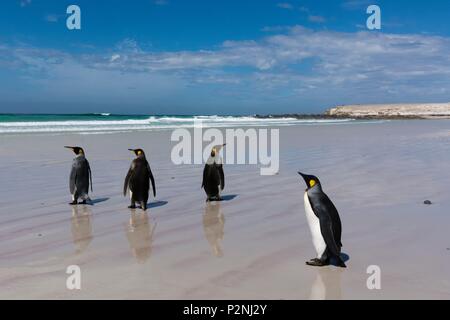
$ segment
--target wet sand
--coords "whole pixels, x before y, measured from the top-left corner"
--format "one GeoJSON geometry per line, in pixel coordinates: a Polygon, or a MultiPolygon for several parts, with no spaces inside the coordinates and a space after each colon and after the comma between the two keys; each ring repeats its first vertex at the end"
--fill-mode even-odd
{"type": "Polygon", "coordinates": [[[201,185],[202,165],[175,166],[170,160],[170,131],[90,135],[1,135],[0,143],[0,299],[331,299],[450,299],[450,213],[450,120],[412,120],[365,124],[309,125],[280,128],[280,173],[274,176],[260,176],[259,166],[225,165],[227,201],[207,206],[201,185]],[[304,183],[297,174],[297,170],[318,175],[324,189],[337,206],[343,223],[343,252],[348,255],[347,270],[329,267],[319,269],[306,266],[305,262],[315,255],[303,207],[304,183]],[[120,194],[132,156],[126,148],[141,147],[146,150],[157,183],[157,196],[146,213],[127,209],[129,201],[120,194]],[[93,172],[94,206],[69,207],[68,176],[73,156],[63,145],[80,145],[84,147],[93,172]],[[66,290],[66,267],[76,264],[82,268],[81,290],[66,290]],[[381,290],[367,290],[368,265],[378,265],[381,269],[381,290]],[[427,198],[434,203],[429,206],[422,204],[427,198]]]}

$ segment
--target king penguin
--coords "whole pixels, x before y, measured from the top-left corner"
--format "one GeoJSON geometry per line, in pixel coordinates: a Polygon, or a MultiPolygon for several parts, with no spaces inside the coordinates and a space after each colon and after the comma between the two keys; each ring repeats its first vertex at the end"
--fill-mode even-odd
{"type": "Polygon", "coordinates": [[[86,204],[86,201],[90,199],[88,195],[89,190],[89,186],[91,186],[91,192],[92,190],[92,176],[90,166],[88,161],[85,157],[85,152],[81,147],[77,147],[65,146],[65,148],[72,149],[76,156],[73,160],[70,176],[69,186],[70,192],[72,195],[72,201],[69,205],[77,205],[79,197],[83,200],[80,204],[86,204]]]}
{"type": "Polygon", "coordinates": [[[127,149],[136,155],[136,157],[132,162],[128,172],[125,179],[123,193],[125,197],[128,189],[130,190],[131,205],[128,207],[132,209],[136,207],[136,202],[140,202],[141,208],[145,211],[147,208],[147,203],[149,196],[150,180],[152,185],[153,195],[156,196],[156,191],[154,178],[148,162],[145,155],[144,151],[141,149],[127,149]]]}
{"type": "Polygon", "coordinates": [[[341,239],[342,228],[340,218],[337,210],[332,202],[323,191],[319,179],[315,176],[305,174],[298,172],[303,178],[306,183],[307,187],[304,194],[304,202],[306,215],[310,230],[312,234],[312,240],[317,253],[317,258],[312,259],[305,264],[312,266],[325,266],[330,264],[330,259],[335,258],[338,266],[345,268],[346,266],[340,255],[342,246],[341,239]]]}
{"type": "Polygon", "coordinates": [[[204,168],[203,175],[202,187],[205,191],[207,195],[206,202],[213,201],[220,201],[221,199],[220,193],[224,189],[225,183],[224,173],[223,168],[223,161],[220,152],[222,148],[225,144],[221,145],[217,145],[212,148],[210,156],[207,161],[204,168]]]}

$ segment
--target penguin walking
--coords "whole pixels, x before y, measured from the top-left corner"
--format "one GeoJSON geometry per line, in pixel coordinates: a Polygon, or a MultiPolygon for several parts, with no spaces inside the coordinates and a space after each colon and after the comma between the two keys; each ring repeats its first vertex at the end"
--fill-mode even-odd
{"type": "Polygon", "coordinates": [[[80,147],[64,146],[67,148],[73,150],[76,156],[73,160],[70,176],[69,186],[70,192],[72,195],[72,201],[69,205],[77,205],[80,197],[82,200],[81,204],[86,204],[90,199],[88,195],[89,190],[89,186],[91,186],[91,192],[92,190],[92,176],[90,166],[88,160],[86,159],[84,150],[80,147]]]}
{"type": "Polygon", "coordinates": [[[305,264],[312,266],[325,266],[330,264],[330,259],[335,258],[338,266],[345,268],[346,266],[340,255],[342,246],[341,239],[342,228],[340,218],[337,210],[332,202],[323,191],[319,179],[315,176],[305,174],[298,172],[303,178],[306,183],[307,187],[304,194],[304,201],[306,216],[312,235],[312,240],[317,253],[317,258],[312,259],[305,264]]]}
{"type": "Polygon", "coordinates": [[[203,175],[202,187],[205,191],[207,195],[206,202],[213,201],[220,201],[221,199],[220,193],[224,189],[225,183],[224,173],[223,168],[223,161],[220,152],[222,148],[225,144],[221,145],[217,145],[212,148],[210,156],[207,161],[204,168],[203,175]]]}
{"type": "Polygon", "coordinates": [[[156,196],[156,191],[154,178],[148,162],[145,155],[144,151],[141,149],[127,149],[136,155],[136,157],[132,162],[129,170],[126,176],[124,184],[123,192],[124,196],[126,195],[128,188],[130,192],[131,205],[127,207],[132,209],[136,208],[136,202],[139,202],[141,205],[141,209],[146,210],[147,208],[147,203],[149,196],[150,180],[152,185],[153,195],[156,196]]]}

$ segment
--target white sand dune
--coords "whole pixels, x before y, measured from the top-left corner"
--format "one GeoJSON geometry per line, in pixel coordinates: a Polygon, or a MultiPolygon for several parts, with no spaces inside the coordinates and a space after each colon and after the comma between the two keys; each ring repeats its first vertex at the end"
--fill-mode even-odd
{"type": "Polygon", "coordinates": [[[0,299],[270,299],[450,299],[450,213],[450,120],[424,121],[395,121],[374,123],[284,127],[280,129],[281,151],[280,173],[275,176],[260,176],[258,166],[225,165],[226,183],[225,195],[235,195],[233,199],[211,207],[206,206],[204,192],[200,189],[202,165],[176,166],[170,162],[170,131],[91,135],[0,135],[0,299]],[[298,170],[318,175],[324,188],[339,210],[343,223],[343,250],[349,257],[347,270],[339,270],[334,267],[316,269],[304,264],[315,255],[303,208],[304,183],[297,174],[298,170]],[[126,149],[139,146],[146,150],[157,184],[156,204],[144,214],[127,210],[128,200],[121,195],[123,181],[132,157],[126,149]],[[68,177],[72,155],[63,145],[83,145],[93,170],[95,206],[73,209],[69,206],[68,177]],[[82,273],[82,289],[70,291],[66,287],[66,267],[73,264],[80,265],[82,273]],[[367,290],[368,265],[379,265],[382,271],[381,290],[367,290]],[[423,205],[425,199],[432,200],[433,206],[423,205]]]}
{"type": "Polygon", "coordinates": [[[356,118],[372,117],[375,118],[386,118],[399,117],[397,118],[407,117],[429,119],[443,118],[448,119],[450,118],[450,103],[425,103],[407,104],[378,104],[356,105],[339,106],[328,110],[326,114],[333,116],[356,118]]]}

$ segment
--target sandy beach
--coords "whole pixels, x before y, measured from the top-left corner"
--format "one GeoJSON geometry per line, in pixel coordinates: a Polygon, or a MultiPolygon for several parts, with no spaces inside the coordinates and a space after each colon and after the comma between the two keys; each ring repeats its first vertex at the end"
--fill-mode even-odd
{"type": "Polygon", "coordinates": [[[450,299],[450,213],[450,120],[411,120],[407,121],[383,121],[357,124],[297,125],[280,128],[280,172],[274,176],[261,176],[258,165],[225,165],[226,185],[224,192],[227,201],[206,205],[204,191],[200,189],[203,165],[176,166],[169,159],[174,143],[170,141],[171,130],[87,135],[73,133],[59,134],[1,134],[0,139],[0,299],[450,299]],[[324,189],[338,208],[343,224],[343,252],[348,255],[347,270],[331,266],[319,269],[306,266],[305,261],[315,256],[303,206],[304,183],[297,174],[298,170],[317,175],[321,180],[324,189]],[[127,209],[129,201],[121,195],[125,175],[133,157],[127,149],[140,146],[145,150],[156,179],[157,196],[146,213],[127,209]],[[73,155],[63,145],[83,145],[92,168],[94,206],[69,207],[68,176],[73,155]],[[71,265],[79,265],[82,273],[81,290],[68,290],[66,268],[71,265]],[[366,269],[370,264],[381,267],[381,290],[368,290],[366,269]],[[430,200],[433,205],[424,205],[424,200],[430,200]]]}

